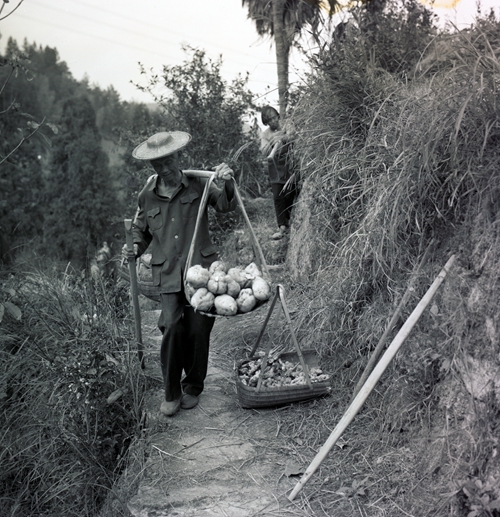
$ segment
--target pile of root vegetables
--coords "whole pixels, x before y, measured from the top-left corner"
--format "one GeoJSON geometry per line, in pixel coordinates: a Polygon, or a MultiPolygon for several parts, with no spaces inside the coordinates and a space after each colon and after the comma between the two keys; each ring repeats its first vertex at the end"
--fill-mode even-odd
{"type": "MultiPolygon", "coordinates": [[[[288,386],[297,386],[307,384],[306,377],[301,364],[281,359],[282,358],[278,357],[268,361],[263,374],[262,386],[270,388],[288,386]]],[[[238,378],[245,386],[256,387],[261,374],[262,364],[262,357],[246,362],[239,366],[238,371],[238,378]]],[[[320,368],[308,368],[311,383],[325,382],[329,379],[329,375],[325,374],[320,368]]]]}
{"type": "Polygon", "coordinates": [[[258,305],[270,298],[271,290],[269,283],[263,278],[262,273],[258,266],[253,262],[244,268],[238,267],[228,268],[223,261],[215,261],[208,269],[198,265],[191,266],[186,273],[185,282],[186,295],[191,305],[195,310],[208,313],[212,312],[224,316],[232,316],[238,313],[248,313],[258,305]]]}

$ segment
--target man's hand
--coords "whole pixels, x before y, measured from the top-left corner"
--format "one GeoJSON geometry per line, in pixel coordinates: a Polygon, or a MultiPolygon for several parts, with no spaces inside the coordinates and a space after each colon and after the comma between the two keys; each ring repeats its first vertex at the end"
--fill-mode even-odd
{"type": "Polygon", "coordinates": [[[226,181],[227,181],[231,180],[234,176],[234,172],[226,163],[222,163],[215,168],[216,178],[220,178],[226,181]]]}
{"type": "Polygon", "coordinates": [[[128,244],[124,244],[122,248],[122,258],[128,261],[137,257],[138,253],[138,244],[134,244],[133,246],[133,250],[130,250],[127,245],[128,244]]]}

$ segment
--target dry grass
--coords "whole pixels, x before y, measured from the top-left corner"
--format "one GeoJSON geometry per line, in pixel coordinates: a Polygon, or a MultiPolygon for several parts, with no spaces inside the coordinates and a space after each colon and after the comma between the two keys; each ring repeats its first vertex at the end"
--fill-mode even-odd
{"type": "MultiPolygon", "coordinates": [[[[491,332],[498,318],[498,287],[497,283],[499,186],[498,149],[500,134],[498,95],[500,52],[497,21],[485,20],[471,31],[438,37],[410,80],[401,82],[397,77],[374,73],[362,81],[363,89],[359,90],[359,76],[343,75],[326,66],[315,75],[293,114],[298,133],[296,146],[304,184],[293,224],[299,238],[287,260],[305,289],[293,291],[299,298],[301,339],[315,344],[335,378],[335,400],[349,401],[355,383],[406,289],[411,275],[431,239],[436,239],[437,248],[420,276],[392,337],[453,252],[458,256],[457,264],[427,311],[348,432],[357,451],[337,464],[331,457],[321,469],[338,473],[340,485],[349,487],[347,497],[334,488],[328,496],[318,488],[318,505],[328,506],[329,497],[339,496],[333,507],[340,515],[441,515],[447,511],[459,516],[477,508],[481,493],[492,501],[498,496],[498,466],[485,458],[492,453],[491,429],[498,427],[498,400],[480,403],[453,380],[463,376],[456,363],[471,354],[497,366],[498,341],[491,332]],[[369,498],[354,500],[356,472],[372,476],[369,498]],[[439,397],[453,384],[455,390],[446,415],[439,397]],[[479,479],[482,487],[469,489],[469,497],[461,487],[470,479],[479,479]],[[392,449],[395,463],[381,459],[392,449]],[[489,430],[486,434],[474,425],[478,420],[489,430]],[[460,424],[460,415],[467,415],[467,425],[460,424]],[[447,52],[432,53],[434,45],[447,52]],[[429,448],[433,454],[421,454],[429,448]]],[[[320,426],[325,417],[311,416],[308,424],[320,426]]],[[[492,507],[479,509],[486,515],[494,515],[492,507]]],[[[308,443],[317,441],[310,430],[308,443]]]]}
{"type": "Polygon", "coordinates": [[[120,462],[140,425],[142,417],[142,394],[145,386],[135,356],[129,348],[132,341],[129,327],[125,320],[127,295],[100,282],[95,283],[81,278],[77,273],[68,270],[64,273],[35,271],[27,272],[18,271],[7,283],[16,293],[13,299],[23,312],[20,322],[6,316],[2,323],[2,358],[0,376],[2,391],[1,408],[3,419],[1,434],[0,468],[1,505],[5,514],[14,517],[46,514],[95,516],[124,465],[120,462]],[[119,388],[124,392],[115,403],[108,403],[106,398],[119,388]]]}
{"type": "MultiPolygon", "coordinates": [[[[369,84],[372,90],[363,99],[365,115],[362,125],[366,132],[353,127],[336,92],[338,85],[327,69],[320,73],[294,114],[298,134],[296,148],[300,158],[307,208],[311,210],[310,238],[315,244],[312,266],[317,283],[317,299],[328,298],[328,306],[336,305],[333,328],[342,329],[340,340],[345,341],[344,332],[357,328],[357,308],[367,306],[375,295],[379,302],[389,306],[397,300],[397,287],[413,268],[431,238],[441,239],[474,215],[477,209],[499,194],[496,143],[500,137],[497,120],[500,114],[496,99],[497,80],[500,57],[495,50],[495,25],[484,24],[475,33],[452,38],[454,55],[449,57],[448,68],[440,62],[440,73],[423,73],[406,85],[397,81],[369,84]],[[326,101],[322,91],[332,92],[326,101]]],[[[321,324],[319,333],[325,335],[321,324]]]]}

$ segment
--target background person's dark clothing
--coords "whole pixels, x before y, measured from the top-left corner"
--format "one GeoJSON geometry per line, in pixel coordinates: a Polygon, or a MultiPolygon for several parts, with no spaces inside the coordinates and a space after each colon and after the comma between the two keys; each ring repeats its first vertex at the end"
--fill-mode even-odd
{"type": "Polygon", "coordinates": [[[289,228],[291,213],[297,193],[297,189],[295,184],[290,188],[284,189],[284,185],[280,183],[272,183],[271,187],[274,201],[274,205],[278,224],[278,227],[285,226],[289,228]]]}
{"type": "MultiPolygon", "coordinates": [[[[272,191],[278,227],[289,227],[291,214],[295,199],[298,193],[296,181],[292,181],[285,189],[283,187],[291,177],[294,171],[292,156],[292,145],[289,143],[285,143],[276,151],[273,157],[267,159],[269,176],[272,191]]],[[[262,146],[265,145],[264,137],[262,146]]]]}
{"type": "Polygon", "coordinates": [[[293,171],[293,165],[291,159],[292,155],[291,153],[292,147],[290,143],[285,143],[277,150],[273,158],[268,158],[268,170],[270,182],[273,184],[280,184],[284,185],[290,177],[293,171]]]}

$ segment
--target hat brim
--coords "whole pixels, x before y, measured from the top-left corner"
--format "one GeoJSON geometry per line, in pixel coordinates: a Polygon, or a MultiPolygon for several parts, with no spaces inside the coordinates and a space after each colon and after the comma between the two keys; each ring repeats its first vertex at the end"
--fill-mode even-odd
{"type": "Polygon", "coordinates": [[[169,155],[184,148],[191,141],[191,136],[189,133],[178,131],[164,133],[171,137],[167,142],[157,146],[151,146],[148,140],[140,144],[133,150],[132,155],[135,158],[141,160],[155,160],[169,155]]]}

